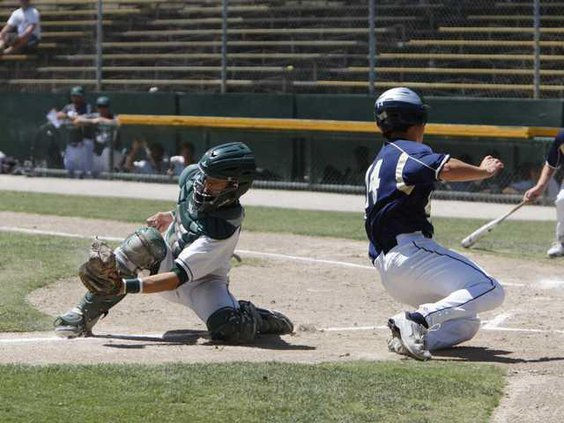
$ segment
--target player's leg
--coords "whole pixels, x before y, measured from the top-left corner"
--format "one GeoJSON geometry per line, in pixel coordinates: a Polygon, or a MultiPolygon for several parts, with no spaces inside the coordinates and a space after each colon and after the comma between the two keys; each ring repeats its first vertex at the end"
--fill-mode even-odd
{"type": "Polygon", "coordinates": [[[82,336],[91,336],[93,327],[101,317],[107,315],[110,309],[121,301],[126,295],[107,296],[99,295],[87,292],[76,307],[74,307],[56,318],[54,325],[55,334],[62,337],[72,338],[82,336]]]}
{"type": "Polygon", "coordinates": [[[554,244],[547,252],[548,257],[552,258],[564,256],[564,184],[560,190],[555,201],[557,219],[556,228],[556,241],[554,244]]]}
{"type": "Polygon", "coordinates": [[[237,301],[229,291],[227,277],[209,277],[201,281],[188,283],[171,292],[166,292],[162,294],[164,298],[184,305],[192,309],[201,320],[206,323],[211,339],[231,343],[250,343],[258,334],[272,334],[281,335],[291,333],[293,329],[293,325],[287,317],[278,312],[256,307],[249,301],[237,301]]]}
{"type": "Polygon", "coordinates": [[[80,154],[80,150],[78,146],[67,144],[65,150],[63,162],[64,162],[64,166],[68,173],[70,177],[75,177],[75,173],[79,168],[80,154]]]}
{"type": "Polygon", "coordinates": [[[476,315],[480,312],[490,310],[500,305],[504,298],[504,292],[500,284],[477,265],[467,258],[447,249],[428,239],[421,238],[411,240],[397,247],[385,256],[376,260],[375,264],[380,270],[384,287],[397,300],[417,308],[413,313],[401,313],[391,318],[389,325],[395,337],[403,330],[404,345],[408,341],[418,359],[428,359],[429,344],[423,341],[427,334],[427,328],[439,329],[432,337],[443,347],[450,346],[468,339],[466,333],[476,334],[472,328],[476,327],[476,315]],[[463,321],[469,319],[473,321],[468,328],[455,325],[450,330],[460,329],[460,337],[453,337],[444,332],[446,338],[441,338],[440,326],[451,320],[459,320],[463,321]]]}
{"type": "MultiPolygon", "coordinates": [[[[138,270],[148,271],[154,271],[153,264],[163,262],[172,263],[172,254],[168,248],[168,255],[163,254],[165,244],[157,231],[151,228],[143,228],[126,238],[114,252],[116,257],[117,270],[121,276],[126,278],[135,277],[138,270]]],[[[101,295],[87,292],[76,307],[57,317],[54,323],[56,335],[64,337],[90,336],[93,327],[101,317],[107,315],[110,309],[121,301],[126,295],[101,295]]]]}
{"type": "Polygon", "coordinates": [[[94,149],[94,140],[84,138],[83,143],[83,147],[82,158],[81,169],[84,175],[91,176],[93,171],[94,149]]]}
{"type": "Polygon", "coordinates": [[[475,317],[468,317],[470,318],[457,319],[446,321],[437,328],[433,328],[427,332],[426,339],[426,346],[429,351],[434,351],[451,347],[472,339],[476,334],[480,328],[481,323],[479,318],[475,317]]]}

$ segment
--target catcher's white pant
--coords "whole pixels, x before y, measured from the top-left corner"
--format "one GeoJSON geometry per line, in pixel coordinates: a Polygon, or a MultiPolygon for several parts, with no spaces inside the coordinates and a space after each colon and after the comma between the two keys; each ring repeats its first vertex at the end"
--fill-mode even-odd
{"type": "Polygon", "coordinates": [[[379,270],[383,286],[394,299],[414,307],[426,318],[430,329],[427,336],[427,347],[429,351],[450,347],[470,339],[476,334],[480,326],[478,313],[499,307],[504,299],[504,290],[500,284],[476,264],[464,256],[441,246],[431,239],[425,237],[420,233],[398,235],[398,245],[386,254],[380,254],[374,262],[375,267],[379,270]]]}
{"type": "Polygon", "coordinates": [[[560,189],[555,201],[557,217],[556,232],[556,240],[559,242],[564,243],[564,181],[560,189]]]}
{"type": "MultiPolygon", "coordinates": [[[[159,294],[165,299],[188,307],[195,312],[198,317],[205,323],[214,312],[225,307],[229,307],[239,309],[239,305],[237,300],[233,296],[228,289],[229,281],[227,274],[210,274],[197,280],[191,281],[184,284],[172,291],[165,291],[159,294]]],[[[170,247],[167,245],[167,254],[165,258],[161,263],[158,273],[169,272],[174,266],[174,259],[170,247]]]]}

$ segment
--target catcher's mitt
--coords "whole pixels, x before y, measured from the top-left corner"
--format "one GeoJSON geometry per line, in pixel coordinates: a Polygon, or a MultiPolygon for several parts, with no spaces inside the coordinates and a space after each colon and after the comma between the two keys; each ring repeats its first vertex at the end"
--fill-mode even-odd
{"type": "Polygon", "coordinates": [[[97,239],[92,244],[89,254],[88,261],[82,264],[79,269],[79,276],[82,282],[89,291],[95,294],[108,295],[116,295],[122,292],[123,283],[116,266],[116,258],[111,248],[104,242],[97,239]]]}

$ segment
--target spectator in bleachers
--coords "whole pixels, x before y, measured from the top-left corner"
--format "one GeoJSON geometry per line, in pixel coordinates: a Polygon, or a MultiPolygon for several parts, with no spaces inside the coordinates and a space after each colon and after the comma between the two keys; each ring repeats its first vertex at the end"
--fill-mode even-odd
{"type": "MultiPolygon", "coordinates": [[[[67,139],[67,144],[64,155],[64,165],[70,176],[73,177],[79,172],[80,177],[84,177],[92,174],[93,166],[93,152],[94,148],[93,135],[93,128],[90,126],[79,126],[69,125],[65,128],[68,130],[67,139]]],[[[85,98],[84,88],[80,86],[76,86],[71,89],[70,94],[71,102],[65,106],[62,110],[56,113],[57,119],[71,123],[79,117],[92,114],[92,108],[85,98]]]]}
{"type": "Polygon", "coordinates": [[[145,141],[141,141],[136,138],[133,142],[130,152],[126,155],[124,166],[125,170],[134,173],[159,175],[157,174],[166,175],[169,167],[163,146],[159,143],[152,143],[148,145],[145,141]],[[143,156],[143,158],[139,160],[139,156],[143,156]]]}
{"type": "Polygon", "coordinates": [[[167,174],[171,176],[179,176],[182,172],[186,166],[193,164],[197,162],[194,155],[195,151],[193,144],[187,142],[183,142],[180,148],[180,155],[172,156],[170,158],[170,165],[167,174]]]}
{"type": "Polygon", "coordinates": [[[96,112],[89,115],[78,116],[73,122],[76,126],[87,126],[89,125],[93,127],[94,145],[93,166],[92,173],[95,178],[102,172],[109,172],[110,168],[110,152],[113,151],[113,171],[119,171],[122,159],[122,154],[120,150],[119,132],[116,130],[119,123],[117,116],[113,114],[110,108],[110,99],[106,96],[99,96],[96,101],[96,112]]]}
{"type": "Polygon", "coordinates": [[[41,38],[41,34],[40,15],[37,9],[30,5],[30,0],[20,0],[20,7],[12,13],[6,24],[0,33],[0,54],[27,53],[31,53],[36,51],[41,38]]]}

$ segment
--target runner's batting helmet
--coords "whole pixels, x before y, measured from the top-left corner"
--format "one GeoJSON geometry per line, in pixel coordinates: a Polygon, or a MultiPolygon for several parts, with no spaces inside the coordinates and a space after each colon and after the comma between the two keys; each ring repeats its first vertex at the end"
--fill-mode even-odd
{"type": "Polygon", "coordinates": [[[425,124],[427,121],[427,115],[428,107],[415,92],[408,88],[402,87],[386,90],[375,102],[375,118],[377,125],[382,131],[382,133],[386,136],[393,132],[403,132],[410,126],[420,124],[425,124]]]}

